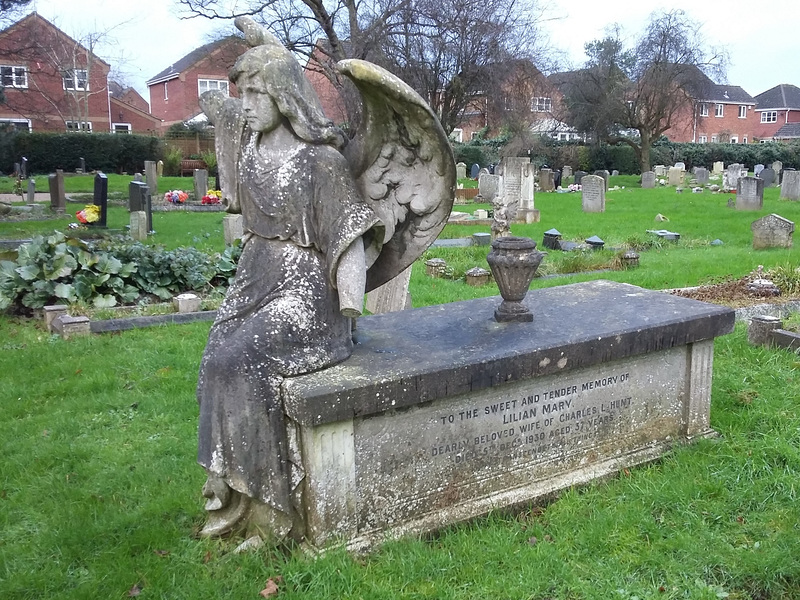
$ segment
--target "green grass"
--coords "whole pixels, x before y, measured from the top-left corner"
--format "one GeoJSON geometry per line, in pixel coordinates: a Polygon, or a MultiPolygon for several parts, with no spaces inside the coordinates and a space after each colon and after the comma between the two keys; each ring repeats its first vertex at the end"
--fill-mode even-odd
{"type": "Polygon", "coordinates": [[[674,450],[658,462],[618,474],[616,478],[564,493],[557,501],[516,514],[498,513],[450,528],[426,539],[411,538],[390,543],[368,555],[352,556],[337,550],[314,560],[297,549],[284,554],[268,548],[242,555],[232,555],[236,540],[201,540],[194,537],[202,520],[202,469],[194,463],[197,410],[193,391],[208,324],[167,327],[64,341],[43,333],[40,323],[0,320],[0,370],[15,375],[0,382],[3,414],[0,424],[0,533],[0,597],[5,599],[42,598],[123,598],[137,584],[143,598],[257,598],[268,577],[283,576],[280,598],[604,599],[609,598],[775,599],[800,597],[800,410],[800,364],[792,353],[748,347],[744,329],[717,340],[711,421],[721,437],[674,450]]]}
{"type": "MultiPolygon", "coordinates": [[[[93,194],[94,175],[76,175],[64,174],[65,192],[69,194],[93,194]]],[[[158,190],[162,194],[169,190],[181,189],[188,191],[193,190],[193,177],[169,177],[163,176],[158,179],[158,190]]],[[[133,175],[127,175],[107,174],[109,196],[121,195],[127,199],[129,183],[133,180],[133,175]]],[[[2,176],[0,180],[0,194],[8,194],[13,193],[15,182],[14,177],[2,176]]],[[[49,175],[34,175],[36,190],[40,192],[49,192],[49,175]]],[[[27,193],[27,181],[22,181],[23,192],[27,193]]]]}

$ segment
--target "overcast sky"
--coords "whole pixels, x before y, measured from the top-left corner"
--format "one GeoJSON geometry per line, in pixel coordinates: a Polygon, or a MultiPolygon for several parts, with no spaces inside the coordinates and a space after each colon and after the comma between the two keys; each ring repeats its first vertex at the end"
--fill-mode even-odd
{"type": "MultiPolygon", "coordinates": [[[[584,60],[583,47],[586,42],[602,37],[607,26],[616,22],[631,39],[637,36],[652,11],[662,7],[683,9],[696,21],[709,45],[727,47],[730,57],[727,83],[740,86],[754,96],[780,83],[788,83],[800,86],[800,34],[795,30],[800,18],[800,0],[774,0],[760,4],[751,0],[709,0],[702,2],[665,4],[631,0],[547,0],[549,21],[544,24],[553,45],[563,50],[568,61],[577,67],[584,60]]],[[[87,33],[109,31],[106,42],[97,53],[119,71],[124,82],[135,87],[149,102],[149,96],[144,82],[169,66],[197,47],[211,40],[215,31],[231,26],[225,22],[212,22],[205,19],[180,20],[173,0],[35,0],[30,6],[71,36],[80,38],[87,33]]]]}

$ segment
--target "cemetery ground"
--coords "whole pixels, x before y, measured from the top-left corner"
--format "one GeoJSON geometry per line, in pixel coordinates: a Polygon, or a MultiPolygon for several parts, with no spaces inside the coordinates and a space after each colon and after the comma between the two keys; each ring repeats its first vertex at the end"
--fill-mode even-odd
{"type": "MultiPolygon", "coordinates": [[[[748,346],[744,325],[716,341],[711,420],[720,437],[677,447],[655,463],[618,473],[616,477],[562,493],[559,498],[512,512],[500,512],[424,537],[392,541],[366,555],[334,550],[313,558],[298,548],[266,548],[234,555],[239,539],[208,540],[196,538],[203,521],[202,469],[195,464],[197,411],[193,392],[209,323],[159,327],[64,341],[47,333],[41,321],[1,316],[0,321],[0,440],[4,459],[0,466],[0,598],[259,598],[275,586],[277,598],[514,598],[547,599],[620,598],[774,599],[800,597],[800,362],[792,352],[748,346]]],[[[777,200],[777,189],[766,190],[763,211],[745,212],[727,208],[728,194],[676,194],[673,188],[641,190],[620,176],[624,190],[608,192],[605,214],[582,214],[579,194],[536,194],[543,222],[511,229],[541,242],[542,232],[555,226],[570,241],[597,235],[609,246],[640,245],[641,268],[536,279],[534,288],[604,277],[659,290],[745,276],[757,266],[796,268],[799,254],[793,249],[752,250],[751,221],[773,212],[797,222],[800,204],[777,200]],[[679,243],[656,241],[644,230],[665,228],[682,234],[679,243]],[[655,223],[658,212],[671,221],[655,223]]],[[[155,213],[153,243],[221,250],[221,213],[155,213]]],[[[418,260],[410,284],[415,306],[497,294],[496,286],[471,287],[458,280],[429,278],[418,260]]],[[[617,259],[615,250],[579,252],[580,260],[552,250],[543,263],[544,272],[606,268],[617,259]]],[[[454,276],[474,266],[484,266],[488,247],[436,248],[425,255],[446,258],[454,276]]],[[[446,237],[465,237],[488,226],[447,226],[446,237]]],[[[0,238],[18,237],[19,222],[0,223],[0,238]]],[[[128,213],[121,207],[111,207],[108,225],[123,224],[128,213]]],[[[40,232],[52,231],[54,221],[48,221],[40,232]]]]}

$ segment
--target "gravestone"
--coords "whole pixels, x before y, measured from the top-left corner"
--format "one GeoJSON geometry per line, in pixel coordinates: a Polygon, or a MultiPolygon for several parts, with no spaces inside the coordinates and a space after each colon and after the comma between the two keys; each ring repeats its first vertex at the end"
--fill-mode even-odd
{"type": "Polygon", "coordinates": [[[89,225],[103,228],[107,227],[107,215],[108,193],[108,180],[106,174],[99,172],[94,176],[93,199],[93,204],[100,207],[100,215],[98,221],[89,225]]]}
{"type": "Polygon", "coordinates": [[[574,177],[574,184],[579,185],[580,185],[583,177],[588,174],[585,171],[579,170],[575,172],[574,177]]]}
{"type": "Polygon", "coordinates": [[[80,156],[79,162],[80,166],[79,168],[81,173],[86,173],[86,163],[84,158],[80,156]]]}
{"type": "Polygon", "coordinates": [[[642,181],[641,185],[643,189],[653,189],[655,186],[656,174],[652,171],[647,171],[641,174],[642,181]]]}
{"type": "Polygon", "coordinates": [[[66,201],[63,170],[57,170],[55,174],[50,174],[48,178],[50,197],[50,206],[53,211],[59,214],[63,214],[65,210],[66,201]]]}
{"type": "Polygon", "coordinates": [[[666,166],[662,165],[657,165],[654,167],[654,171],[657,177],[665,177],[667,174],[667,170],[666,166]]]}
{"type": "Polygon", "coordinates": [[[143,241],[147,239],[149,228],[148,230],[147,213],[144,211],[130,211],[130,234],[132,238],[137,241],[143,241]]]}
{"type": "Polygon", "coordinates": [[[602,177],[604,181],[604,186],[606,191],[607,191],[609,186],[608,182],[610,173],[606,170],[598,170],[594,172],[595,177],[596,176],[602,177]]]}
{"type": "Polygon", "coordinates": [[[373,315],[410,309],[412,306],[412,301],[409,289],[409,285],[411,274],[411,265],[399,275],[388,282],[367,293],[365,303],[366,309],[373,315]]]}
{"type": "Polygon", "coordinates": [[[35,194],[36,190],[35,188],[36,184],[34,178],[31,178],[27,184],[27,205],[35,205],[35,194]]]}
{"type": "Polygon", "coordinates": [[[205,169],[195,169],[193,176],[193,183],[195,199],[196,202],[201,202],[202,199],[206,194],[209,189],[208,180],[208,171],[205,169]]]}
{"type": "Polygon", "coordinates": [[[713,436],[709,421],[714,337],[733,331],[734,310],[613,282],[601,281],[530,291],[523,302],[534,314],[534,323],[500,328],[475,316],[490,314],[500,298],[485,298],[416,309],[412,320],[403,312],[359,318],[358,335],[363,338],[348,360],[325,370],[284,380],[283,405],[296,431],[307,484],[302,497],[308,544],[318,547],[338,541],[360,549],[397,534],[418,534],[515,504],[526,504],[545,494],[661,457],[675,442],[713,436]],[[412,372],[415,386],[405,385],[412,372]]]}
{"type": "Polygon", "coordinates": [[[800,171],[784,169],[780,191],[780,198],[795,201],[800,199],[800,171]]]}
{"type": "Polygon", "coordinates": [[[759,210],[763,208],[763,200],[764,180],[754,177],[743,177],[738,180],[735,207],[738,210],[759,210]]]}
{"type": "Polygon", "coordinates": [[[695,177],[698,184],[703,185],[708,184],[710,180],[710,176],[709,172],[706,168],[700,167],[695,170],[695,177]]]}
{"type": "Polygon", "coordinates": [[[539,184],[540,190],[545,191],[552,191],[555,189],[553,173],[552,169],[546,168],[542,168],[539,172],[539,184]]]}
{"type": "Polygon", "coordinates": [[[457,179],[462,179],[466,178],[466,164],[462,162],[460,162],[456,164],[456,173],[457,179]]]}
{"type": "Polygon", "coordinates": [[[771,168],[768,167],[761,170],[757,176],[763,180],[765,187],[771,187],[776,180],[776,175],[775,171],[771,168]]]}
{"type": "Polygon", "coordinates": [[[538,212],[534,207],[534,168],[528,157],[504,157],[497,170],[501,177],[501,189],[499,193],[506,208],[508,217],[511,221],[523,223],[530,223],[538,221],[538,212]]]}
{"type": "Polygon", "coordinates": [[[152,197],[149,191],[149,187],[146,183],[142,182],[131,181],[129,185],[129,199],[128,208],[131,213],[141,211],[145,213],[146,217],[146,222],[147,232],[152,231],[152,197]]]}
{"type": "Polygon", "coordinates": [[[780,182],[783,169],[783,164],[781,160],[777,160],[772,163],[771,167],[776,175],[776,182],[780,182]]]}
{"type": "Polygon", "coordinates": [[[561,170],[562,174],[562,178],[565,178],[570,177],[573,175],[573,171],[571,166],[569,165],[564,165],[561,170]]]}
{"type": "Polygon", "coordinates": [[[470,177],[473,179],[477,179],[481,170],[480,165],[476,164],[471,165],[470,173],[470,177]]]}
{"type": "Polygon", "coordinates": [[[562,173],[560,170],[557,170],[553,171],[553,185],[555,189],[561,187],[562,181],[562,173]]]}
{"type": "Polygon", "coordinates": [[[492,200],[499,192],[500,177],[497,175],[493,175],[488,173],[481,173],[479,177],[479,195],[486,201],[490,203],[492,200]]]}
{"type": "Polygon", "coordinates": [[[760,173],[764,170],[765,166],[764,165],[759,163],[754,166],[753,171],[754,172],[754,176],[758,177],[760,173]]]}
{"type": "Polygon", "coordinates": [[[485,174],[490,174],[490,172],[488,168],[481,168],[479,171],[477,178],[479,180],[482,175],[485,174]]]}
{"type": "Polygon", "coordinates": [[[615,176],[615,177],[619,175],[619,171],[615,169],[611,171],[611,176],[615,176]]]}
{"type": "Polygon", "coordinates": [[[755,221],[751,225],[751,230],[753,233],[753,249],[778,248],[792,248],[792,236],[795,223],[776,214],[769,214],[755,221]]]}
{"type": "Polygon", "coordinates": [[[156,197],[158,194],[158,181],[157,166],[154,161],[145,161],[145,173],[146,181],[151,197],[156,197]]]}
{"type": "Polygon", "coordinates": [[[244,234],[243,227],[243,216],[240,214],[226,214],[223,218],[223,231],[225,244],[228,246],[232,246],[237,240],[241,240],[244,234]]]}
{"type": "Polygon", "coordinates": [[[684,171],[686,170],[686,166],[684,162],[676,162],[674,166],[676,168],[678,168],[684,171]]]}
{"type": "Polygon", "coordinates": [[[685,171],[678,167],[670,167],[668,175],[668,185],[673,186],[681,186],[684,182],[685,175],[685,171]]]}
{"type": "Polygon", "coordinates": [[[733,163],[726,169],[723,175],[723,188],[727,190],[733,190],[737,189],[738,180],[741,178],[741,165],[737,163],[733,163]]]}
{"type": "Polygon", "coordinates": [[[22,157],[20,165],[20,178],[23,179],[27,179],[28,167],[28,160],[26,157],[22,157]]]}
{"type": "Polygon", "coordinates": [[[725,169],[724,164],[724,162],[720,161],[715,161],[712,166],[712,173],[716,175],[719,175],[723,173],[725,169]]]}
{"type": "Polygon", "coordinates": [[[582,208],[583,212],[604,212],[605,208],[605,181],[602,176],[592,175],[587,175],[582,178],[582,208]]]}
{"type": "Polygon", "coordinates": [[[142,174],[137,172],[134,175],[133,181],[141,182],[144,181],[143,175],[142,174]]]}
{"type": "Polygon", "coordinates": [[[156,168],[156,176],[158,177],[162,177],[163,175],[163,169],[164,165],[163,160],[159,160],[157,163],[156,168]]]}
{"type": "Polygon", "coordinates": [[[544,232],[542,246],[548,249],[556,250],[560,250],[560,242],[562,235],[557,229],[553,228],[544,232]]]}

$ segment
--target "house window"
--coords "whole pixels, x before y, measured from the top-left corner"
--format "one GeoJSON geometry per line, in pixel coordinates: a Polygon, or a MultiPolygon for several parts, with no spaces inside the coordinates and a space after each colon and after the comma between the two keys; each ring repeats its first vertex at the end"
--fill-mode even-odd
{"type": "Polygon", "coordinates": [[[551,98],[547,97],[533,97],[531,104],[531,110],[534,112],[552,112],[552,103],[551,98]]]}
{"type": "Polygon", "coordinates": [[[723,117],[724,115],[724,106],[725,105],[717,103],[719,104],[715,104],[715,117],[723,117]]]}
{"type": "Polygon", "coordinates": [[[739,108],[739,118],[746,118],[747,114],[747,106],[745,105],[740,105],[739,108]]]}
{"type": "Polygon", "coordinates": [[[164,85],[164,100],[167,101],[168,99],[168,82],[165,82],[164,85]]]}
{"type": "Polygon", "coordinates": [[[731,144],[735,144],[738,143],[738,136],[731,136],[730,138],[730,142],[731,144]]]}
{"type": "Polygon", "coordinates": [[[201,95],[205,92],[215,90],[222,91],[227,97],[229,94],[229,82],[225,80],[198,79],[198,94],[201,95]]]}
{"type": "Polygon", "coordinates": [[[65,90],[88,90],[88,71],[85,69],[73,69],[75,70],[66,71],[63,76],[63,86],[65,90]]]}
{"type": "Polygon", "coordinates": [[[706,117],[709,115],[708,106],[706,103],[701,103],[699,108],[700,112],[699,113],[701,117],[706,117]]]}
{"type": "Polygon", "coordinates": [[[699,143],[703,144],[707,143],[707,136],[703,135],[702,135],[700,136],[699,137],[699,143]]]}
{"type": "Polygon", "coordinates": [[[463,142],[463,130],[460,128],[454,128],[449,137],[453,141],[459,143],[463,142]]]}
{"type": "Polygon", "coordinates": [[[28,87],[27,78],[27,71],[25,67],[19,66],[0,66],[0,78],[3,87],[26,88],[28,87]]]}
{"type": "Polygon", "coordinates": [[[129,134],[132,132],[131,123],[112,123],[112,133],[122,133],[129,134]]]}
{"type": "Polygon", "coordinates": [[[748,142],[748,140],[746,136],[744,136],[742,142],[743,144],[747,144],[748,142]]]}
{"type": "Polygon", "coordinates": [[[26,132],[31,132],[31,124],[30,120],[26,119],[0,119],[0,129],[14,130],[26,132]]]}
{"type": "Polygon", "coordinates": [[[718,141],[718,136],[716,135],[712,135],[711,138],[711,143],[717,143],[718,141]]]}
{"type": "Polygon", "coordinates": [[[66,121],[66,128],[68,132],[84,131],[88,132],[92,132],[92,123],[83,121],[82,122],[74,121],[66,121]]]}
{"type": "Polygon", "coordinates": [[[761,116],[760,123],[773,123],[777,122],[777,111],[762,111],[761,116]]]}

